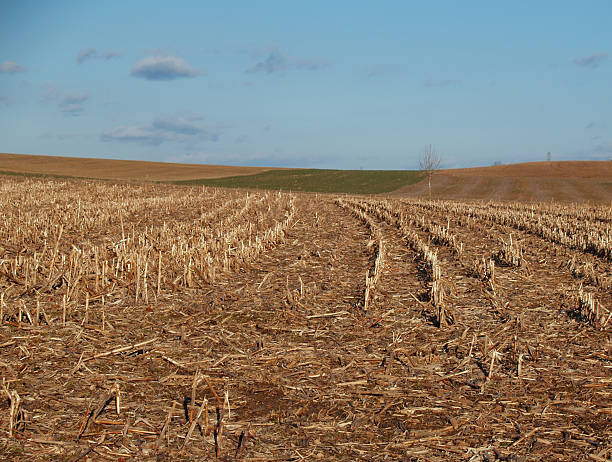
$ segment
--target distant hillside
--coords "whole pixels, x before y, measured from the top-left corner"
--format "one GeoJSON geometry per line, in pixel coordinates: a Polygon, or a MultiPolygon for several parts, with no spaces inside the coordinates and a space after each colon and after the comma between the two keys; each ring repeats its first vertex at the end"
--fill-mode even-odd
{"type": "Polygon", "coordinates": [[[550,178],[589,178],[612,179],[612,161],[556,161],[554,162],[534,162],[471,168],[442,170],[440,173],[456,175],[483,176],[508,177],[527,177],[550,178]]]}
{"type": "MultiPolygon", "coordinates": [[[[432,197],[442,199],[514,200],[531,201],[547,201],[612,203],[612,161],[567,161],[565,162],[537,162],[473,168],[440,170],[434,177],[432,183],[432,197]]],[[[414,197],[428,197],[428,191],[426,182],[419,183],[398,189],[393,194],[414,197]]]]}
{"type": "Polygon", "coordinates": [[[222,187],[278,190],[331,193],[368,194],[388,193],[401,187],[419,182],[422,177],[421,172],[405,170],[337,170],[315,169],[287,169],[283,170],[273,170],[252,175],[247,175],[214,179],[205,179],[182,181],[177,183],[188,184],[199,184],[222,187]]]}
{"type": "Polygon", "coordinates": [[[9,172],[42,175],[77,177],[124,180],[169,181],[188,180],[206,178],[217,178],[231,176],[249,175],[271,170],[273,168],[255,167],[242,167],[211,165],[171,163],[124,160],[49,156],[14,154],[0,154],[0,172],[9,172]]]}
{"type": "Polygon", "coordinates": [[[301,169],[186,164],[104,159],[12,154],[0,154],[0,174],[19,174],[43,176],[120,180],[171,182],[181,184],[196,184],[223,187],[338,193],[367,194],[387,193],[403,186],[417,182],[422,178],[420,172],[410,171],[389,171],[301,169]]]}
{"type": "MultiPolygon", "coordinates": [[[[390,193],[397,196],[428,197],[427,182],[419,180],[423,177],[417,171],[365,171],[222,166],[87,158],[10,154],[0,154],[0,174],[18,174],[107,179],[114,180],[176,182],[186,184],[203,184],[211,186],[339,193],[368,194],[390,193]]],[[[564,162],[538,162],[460,169],[441,170],[435,174],[432,183],[432,198],[445,199],[551,201],[612,203],[612,161],[568,161],[564,162]]]]}

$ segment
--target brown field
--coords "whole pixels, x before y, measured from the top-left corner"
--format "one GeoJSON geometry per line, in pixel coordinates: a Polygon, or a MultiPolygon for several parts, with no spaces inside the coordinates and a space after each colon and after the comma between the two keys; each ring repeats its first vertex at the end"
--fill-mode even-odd
{"type": "MultiPolygon", "coordinates": [[[[612,161],[569,161],[565,162],[540,162],[473,168],[440,170],[432,179],[432,196],[436,198],[468,200],[474,199],[481,200],[556,201],[565,202],[587,202],[607,204],[612,203],[612,161]]],[[[421,197],[429,194],[426,181],[399,189],[396,194],[412,197],[421,197]]]]}
{"type": "Polygon", "coordinates": [[[612,455],[612,210],[609,205],[489,203],[253,192],[198,187],[10,177],[0,177],[0,364],[4,398],[0,403],[0,458],[15,460],[297,460],[516,461],[523,460],[609,460],[612,455]]]}
{"type": "Polygon", "coordinates": [[[256,174],[265,171],[272,170],[272,168],[256,167],[243,167],[212,165],[186,164],[158,162],[70,157],[12,154],[0,154],[0,171],[9,172],[104,179],[150,181],[174,181],[256,174]]]}
{"type": "Polygon", "coordinates": [[[441,172],[454,175],[482,176],[493,177],[524,177],[547,178],[565,178],[612,179],[612,162],[608,161],[552,161],[550,162],[539,162],[521,163],[505,165],[459,169],[446,169],[441,172]]]}
{"type": "MultiPolygon", "coordinates": [[[[612,161],[569,161],[565,162],[538,162],[473,168],[440,170],[434,177],[432,183],[432,199],[532,201],[585,202],[607,204],[612,203],[612,161]]],[[[103,159],[25,155],[19,154],[0,154],[0,171],[30,174],[135,181],[174,181],[217,178],[250,175],[279,168],[223,166],[103,159]]],[[[408,197],[417,198],[428,197],[427,182],[422,181],[399,189],[391,194],[396,197],[408,197]]]]}

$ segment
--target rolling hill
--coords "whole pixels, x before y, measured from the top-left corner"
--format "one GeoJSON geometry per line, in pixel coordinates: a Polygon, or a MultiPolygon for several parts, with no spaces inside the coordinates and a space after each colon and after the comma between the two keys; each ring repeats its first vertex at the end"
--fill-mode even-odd
{"type": "MultiPolygon", "coordinates": [[[[388,193],[394,196],[417,197],[428,197],[427,185],[415,171],[380,171],[299,169],[188,164],[105,159],[13,154],[0,154],[0,173],[101,179],[125,181],[146,181],[209,185],[211,186],[339,193],[372,194],[388,193]]],[[[612,161],[566,161],[562,162],[535,162],[471,168],[441,170],[434,175],[432,183],[432,198],[442,199],[548,201],[612,203],[612,161]]]]}
{"type": "MultiPolygon", "coordinates": [[[[536,162],[472,168],[441,170],[434,175],[432,182],[432,197],[441,199],[546,201],[612,203],[612,161],[565,161],[563,162],[536,162]]],[[[426,181],[406,186],[394,191],[394,195],[411,197],[428,196],[426,181]]]]}
{"type": "Polygon", "coordinates": [[[217,178],[230,176],[251,175],[273,169],[265,167],[246,167],[174,163],[108,159],[31,155],[2,153],[0,157],[0,172],[21,173],[36,175],[42,175],[120,180],[171,181],[191,180],[206,178],[217,178]]]}

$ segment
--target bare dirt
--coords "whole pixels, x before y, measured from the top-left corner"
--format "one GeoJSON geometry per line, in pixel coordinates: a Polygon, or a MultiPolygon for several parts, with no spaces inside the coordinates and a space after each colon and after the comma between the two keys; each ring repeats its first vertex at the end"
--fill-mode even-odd
{"type": "MultiPolygon", "coordinates": [[[[582,284],[603,306],[612,307],[610,258],[555,243],[530,232],[434,204],[394,201],[385,204],[412,220],[409,232],[436,250],[446,285],[446,303],[455,320],[448,326],[438,326],[429,296],[431,280],[421,255],[412,248],[392,215],[369,213],[373,229],[329,195],[294,194],[294,212],[281,238],[250,259],[232,263],[210,280],[206,273],[171,264],[203,227],[237,230],[250,222],[269,227],[284,220],[285,195],[215,190],[194,187],[117,185],[90,182],[3,178],[0,282],[5,304],[0,331],[0,366],[8,397],[0,407],[0,456],[14,460],[336,460],[473,460],[609,460],[612,455],[612,332],[587,323],[575,312],[578,287],[582,284]],[[474,263],[496,255],[510,235],[524,251],[523,266],[497,266],[494,279],[474,275],[474,263]],[[385,258],[367,310],[363,305],[365,276],[377,265],[374,242],[382,239],[385,258]],[[143,274],[122,263],[130,248],[149,265],[149,302],[137,293],[143,274]],[[448,226],[464,247],[461,255],[432,239],[432,225],[448,226]],[[601,279],[592,281],[568,269],[570,259],[592,266],[601,279]],[[156,282],[158,249],[165,262],[158,296],[156,282]],[[107,257],[110,268],[102,278],[96,270],[107,257]],[[174,237],[170,232],[156,238],[159,229],[181,230],[174,237]],[[62,299],[70,294],[65,323],[62,299]],[[39,301],[45,313],[32,319],[39,301]],[[36,278],[32,277],[36,257],[41,261],[36,278]],[[241,205],[247,207],[245,214],[234,214],[241,205]],[[139,249],[156,249],[149,257],[139,249]],[[87,317],[84,298],[91,298],[87,317]]],[[[567,214],[591,213],[594,230],[605,230],[611,219],[608,209],[567,208],[567,214]]],[[[206,250],[201,241],[193,257],[193,269],[206,250]]]]}

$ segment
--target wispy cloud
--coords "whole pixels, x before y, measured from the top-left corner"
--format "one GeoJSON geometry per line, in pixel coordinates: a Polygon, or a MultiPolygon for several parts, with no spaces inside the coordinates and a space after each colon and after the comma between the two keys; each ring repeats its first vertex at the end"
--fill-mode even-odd
{"type": "Polygon", "coordinates": [[[293,61],[293,67],[298,70],[305,70],[314,71],[318,70],[323,69],[329,66],[329,63],[325,60],[314,58],[301,58],[293,61]]]}
{"type": "Polygon", "coordinates": [[[328,159],[316,156],[307,156],[296,154],[285,154],[278,147],[271,153],[254,152],[246,154],[232,154],[187,150],[183,153],[174,153],[166,157],[164,160],[169,162],[190,163],[201,163],[231,165],[267,167],[314,167],[328,164],[328,159]]]}
{"type": "Polygon", "coordinates": [[[196,135],[204,132],[205,128],[197,122],[198,119],[189,118],[189,119],[178,117],[179,118],[159,117],[153,121],[152,126],[155,129],[164,132],[173,133],[183,135],[196,135]]]}
{"type": "Polygon", "coordinates": [[[91,136],[86,134],[80,133],[53,133],[47,132],[38,136],[39,139],[55,139],[59,140],[76,139],[86,139],[91,136]]]}
{"type": "Polygon", "coordinates": [[[1,63],[0,64],[0,73],[4,73],[11,74],[25,71],[25,68],[16,62],[12,61],[5,61],[1,63]]]}
{"type": "Polygon", "coordinates": [[[592,152],[592,157],[603,160],[612,160],[612,143],[606,143],[595,146],[592,152]]]}
{"type": "Polygon", "coordinates": [[[101,141],[138,142],[153,145],[159,145],[165,142],[183,142],[200,140],[203,141],[218,141],[220,134],[219,129],[212,129],[200,123],[201,117],[158,117],[149,124],[145,125],[141,125],[119,126],[105,132],[101,136],[101,141]]]}
{"type": "Polygon", "coordinates": [[[600,66],[608,57],[608,53],[604,52],[599,52],[586,56],[573,59],[574,64],[578,65],[578,66],[587,68],[594,69],[600,66]]]}
{"type": "Polygon", "coordinates": [[[593,122],[588,123],[585,127],[585,129],[591,129],[595,127],[597,125],[593,122]]]}
{"type": "Polygon", "coordinates": [[[246,70],[250,73],[263,72],[269,74],[276,72],[285,70],[289,68],[289,60],[282,54],[278,51],[271,51],[265,59],[258,62],[246,70]]]}
{"type": "Polygon", "coordinates": [[[89,93],[72,93],[66,92],[59,86],[49,83],[42,84],[42,91],[40,99],[40,102],[45,103],[56,103],[60,112],[66,115],[76,116],[81,114],[85,108],[84,104],[90,99],[89,93]]]}
{"type": "Polygon", "coordinates": [[[0,106],[7,106],[9,105],[11,101],[10,101],[9,97],[2,95],[0,95],[0,106]]]}
{"type": "Polygon", "coordinates": [[[83,105],[79,104],[66,104],[60,106],[60,111],[65,114],[68,115],[72,115],[74,116],[79,115],[83,112],[84,108],[83,105]]]}
{"type": "Polygon", "coordinates": [[[61,104],[67,105],[68,104],[80,104],[84,102],[89,99],[89,94],[87,93],[81,93],[79,94],[64,94],[62,98],[61,104]]]}
{"type": "Polygon", "coordinates": [[[265,57],[246,70],[247,73],[261,73],[270,74],[290,70],[305,70],[314,71],[323,69],[329,66],[328,62],[324,60],[312,58],[294,58],[290,57],[278,49],[271,49],[265,56],[265,57]]]}
{"type": "Polygon", "coordinates": [[[100,53],[99,56],[100,59],[109,60],[118,57],[122,56],[122,52],[115,50],[107,50],[100,53]]]}
{"type": "MultiPolygon", "coordinates": [[[[590,147],[586,147],[583,149],[566,154],[564,157],[569,159],[584,160],[608,160],[612,161],[612,143],[608,142],[598,143],[590,147]]],[[[602,137],[593,137],[592,140],[600,140],[602,137]]]]}
{"type": "Polygon", "coordinates": [[[76,60],[78,64],[81,64],[86,61],[86,60],[95,58],[97,56],[97,52],[95,48],[87,48],[80,50],[77,54],[76,60]]]}
{"type": "Polygon", "coordinates": [[[85,93],[80,94],[64,94],[61,99],[59,103],[59,111],[67,115],[70,115],[74,116],[79,115],[83,112],[84,108],[84,104],[89,98],[89,94],[85,93]]]}
{"type": "Polygon", "coordinates": [[[40,85],[41,89],[40,102],[45,103],[56,101],[60,98],[62,94],[62,90],[57,86],[51,83],[43,83],[40,85]]]}
{"type": "Polygon", "coordinates": [[[120,56],[123,54],[119,51],[113,50],[98,51],[95,47],[92,47],[82,49],[77,53],[76,60],[78,64],[81,64],[88,60],[92,59],[105,60],[109,60],[120,56]]]}
{"type": "Polygon", "coordinates": [[[101,141],[127,141],[132,142],[137,141],[149,144],[159,145],[160,143],[164,141],[164,137],[156,133],[152,127],[136,126],[119,126],[105,132],[101,136],[101,141]]]}
{"type": "Polygon", "coordinates": [[[204,75],[204,73],[198,71],[193,68],[184,60],[180,58],[172,56],[152,56],[139,61],[132,67],[131,76],[157,81],[166,81],[181,78],[191,78],[200,75],[204,75]]]}

